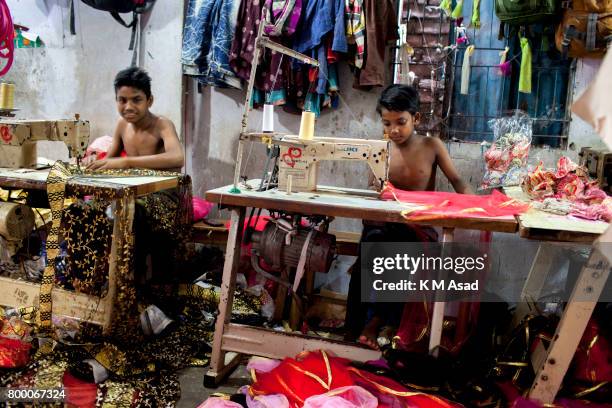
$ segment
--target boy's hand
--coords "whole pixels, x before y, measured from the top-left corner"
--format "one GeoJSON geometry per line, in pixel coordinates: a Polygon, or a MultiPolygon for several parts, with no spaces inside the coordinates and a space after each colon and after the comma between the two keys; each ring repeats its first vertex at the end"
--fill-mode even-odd
{"type": "Polygon", "coordinates": [[[87,166],[87,170],[95,170],[116,169],[122,169],[129,168],[127,158],[121,158],[111,158],[94,161],[87,166]]]}

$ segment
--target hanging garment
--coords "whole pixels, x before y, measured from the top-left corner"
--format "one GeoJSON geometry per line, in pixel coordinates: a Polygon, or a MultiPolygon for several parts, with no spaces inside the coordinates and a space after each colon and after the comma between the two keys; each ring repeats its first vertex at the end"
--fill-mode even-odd
{"type": "Polygon", "coordinates": [[[475,45],[471,45],[466,48],[464,54],[461,75],[461,86],[460,93],[463,95],[468,95],[469,91],[470,78],[471,74],[471,69],[470,60],[475,50],[475,45]]]}
{"type": "Polygon", "coordinates": [[[266,0],[265,6],[270,11],[268,14],[267,24],[264,30],[267,35],[276,37],[278,36],[287,35],[291,36],[295,31],[301,14],[302,4],[302,0],[266,0]]]}
{"type": "Polygon", "coordinates": [[[251,1],[241,1],[238,13],[238,21],[234,38],[231,46],[229,63],[231,68],[239,78],[248,81],[250,74],[254,51],[254,46],[262,13],[263,1],[257,0],[251,1]]]}
{"type": "Polygon", "coordinates": [[[304,7],[301,22],[294,49],[301,53],[306,53],[311,50],[316,50],[316,48],[324,43],[324,37],[331,32],[333,36],[331,50],[338,52],[347,52],[348,48],[345,29],[345,11],[344,0],[306,0],[304,7]]]}
{"type": "Polygon", "coordinates": [[[480,14],[480,0],[473,0],[473,5],[472,12],[471,23],[474,28],[479,29],[481,25],[480,14]]]}
{"type": "Polygon", "coordinates": [[[190,0],[187,5],[183,34],[183,39],[181,59],[183,66],[183,73],[190,75],[199,75],[200,73],[196,61],[200,59],[202,54],[202,45],[204,38],[212,36],[212,25],[208,23],[212,19],[211,15],[215,0],[203,1],[205,0],[190,0]]]}
{"type": "Polygon", "coordinates": [[[363,0],[345,0],[346,17],[345,15],[347,41],[350,49],[349,53],[354,53],[354,58],[351,62],[356,68],[361,69],[363,65],[365,53],[365,32],[366,28],[365,17],[365,13],[363,7],[363,0]]]}
{"type": "Polygon", "coordinates": [[[241,88],[240,82],[230,67],[229,62],[230,50],[236,28],[239,0],[190,0],[186,14],[183,41],[182,61],[185,74],[195,75],[202,84],[217,86],[241,88]]]}
{"type": "Polygon", "coordinates": [[[463,17],[463,4],[464,0],[457,0],[457,1],[456,5],[451,14],[451,17],[454,19],[458,19],[463,17]]]}
{"type": "Polygon", "coordinates": [[[387,44],[398,39],[398,26],[396,13],[393,0],[365,0],[364,3],[366,26],[366,39],[365,43],[367,48],[363,68],[358,74],[358,81],[356,85],[365,87],[374,86],[383,86],[385,82],[385,72],[387,68],[384,58],[387,44]]]}
{"type": "MultiPolygon", "coordinates": [[[[241,2],[240,9],[238,13],[238,27],[231,47],[230,60],[230,66],[239,78],[248,82],[250,75],[255,50],[254,46],[259,27],[263,6],[274,7],[274,2],[265,2],[258,0],[241,2]]],[[[255,87],[251,104],[256,107],[264,103],[279,105],[286,103],[288,82],[291,66],[291,58],[284,56],[280,53],[265,50],[260,56],[259,67],[255,81],[255,87]]],[[[301,12],[303,0],[294,0],[293,8],[289,10],[290,2],[285,2],[278,18],[283,18],[283,13],[288,14],[282,29],[286,33],[275,41],[288,47],[292,40],[290,33],[294,32],[301,12]]]]}
{"type": "Polygon", "coordinates": [[[526,93],[532,93],[532,53],[528,38],[522,37],[520,38],[521,56],[521,60],[519,82],[519,92],[526,93]]]}

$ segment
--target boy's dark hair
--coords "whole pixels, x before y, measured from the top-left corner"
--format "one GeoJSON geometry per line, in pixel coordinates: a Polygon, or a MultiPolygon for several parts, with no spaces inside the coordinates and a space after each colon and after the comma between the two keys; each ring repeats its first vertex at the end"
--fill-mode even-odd
{"type": "Polygon", "coordinates": [[[419,111],[420,104],[419,103],[419,93],[414,87],[406,85],[394,84],[384,89],[379,99],[376,110],[380,115],[383,108],[390,111],[401,112],[406,111],[414,115],[419,111]]]}
{"type": "Polygon", "coordinates": [[[127,86],[135,88],[144,92],[148,100],[151,97],[151,79],[147,72],[138,67],[130,67],[119,72],[116,76],[114,82],[115,94],[122,86],[127,86]]]}

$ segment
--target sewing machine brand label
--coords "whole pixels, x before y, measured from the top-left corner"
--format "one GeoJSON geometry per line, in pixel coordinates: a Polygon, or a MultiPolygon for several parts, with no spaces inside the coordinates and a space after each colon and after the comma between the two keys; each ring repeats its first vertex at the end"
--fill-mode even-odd
{"type": "Polygon", "coordinates": [[[363,160],[369,157],[369,146],[365,145],[339,144],[338,143],[335,147],[336,158],[341,159],[358,159],[363,160]]]}

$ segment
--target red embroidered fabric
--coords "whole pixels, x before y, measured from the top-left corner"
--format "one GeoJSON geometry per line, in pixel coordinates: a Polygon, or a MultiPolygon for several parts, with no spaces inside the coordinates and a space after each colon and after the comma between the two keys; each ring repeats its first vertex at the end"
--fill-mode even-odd
{"type": "Polygon", "coordinates": [[[286,396],[292,407],[302,407],[307,398],[314,395],[320,395],[341,387],[357,385],[372,393],[378,400],[378,407],[382,408],[401,407],[428,408],[441,408],[462,407],[440,397],[420,392],[411,391],[393,380],[352,367],[349,360],[329,355],[324,351],[312,351],[302,353],[295,358],[285,358],[278,367],[267,373],[254,373],[254,383],[248,388],[251,396],[261,395],[282,394],[286,396]]]}
{"type": "Polygon", "coordinates": [[[513,216],[525,212],[529,205],[513,199],[494,189],[490,195],[475,195],[430,191],[406,191],[395,188],[389,181],[383,190],[381,196],[382,200],[396,200],[403,203],[416,204],[415,208],[408,208],[401,212],[405,219],[416,221],[443,218],[485,218],[492,217],[513,216]]]}

